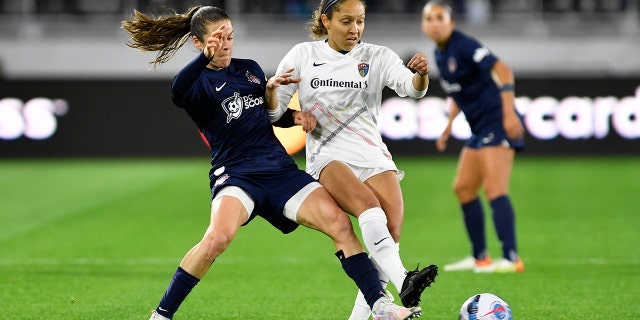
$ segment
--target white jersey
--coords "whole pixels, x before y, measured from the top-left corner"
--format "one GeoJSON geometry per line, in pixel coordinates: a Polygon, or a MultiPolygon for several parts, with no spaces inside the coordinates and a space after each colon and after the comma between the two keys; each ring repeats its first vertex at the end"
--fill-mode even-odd
{"type": "Polygon", "coordinates": [[[297,89],[301,110],[312,112],[317,119],[316,129],[306,135],[306,158],[307,172],[317,179],[321,170],[331,161],[338,160],[356,166],[366,168],[381,168],[397,169],[388,150],[381,137],[377,125],[382,99],[382,93],[385,86],[390,88],[402,97],[409,96],[417,99],[423,97],[427,91],[417,91],[414,87],[412,81],[414,75],[403,63],[400,57],[389,48],[360,42],[349,53],[341,53],[331,48],[325,40],[297,44],[287,54],[279,64],[277,74],[281,74],[288,69],[294,67],[293,78],[302,77],[301,83],[279,86],[278,91],[279,108],[286,110],[292,96],[297,89]]]}

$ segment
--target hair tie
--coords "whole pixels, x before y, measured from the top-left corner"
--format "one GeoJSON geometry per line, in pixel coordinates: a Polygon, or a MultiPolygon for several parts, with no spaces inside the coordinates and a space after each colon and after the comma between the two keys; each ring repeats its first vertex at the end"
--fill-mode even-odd
{"type": "Polygon", "coordinates": [[[326,14],[329,9],[339,1],[337,0],[328,0],[323,7],[321,12],[322,14],[326,14]]]}

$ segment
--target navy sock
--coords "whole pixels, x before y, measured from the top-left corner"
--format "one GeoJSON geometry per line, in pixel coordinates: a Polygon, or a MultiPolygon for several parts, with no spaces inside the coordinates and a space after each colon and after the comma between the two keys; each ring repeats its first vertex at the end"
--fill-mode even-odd
{"type": "Polygon", "coordinates": [[[370,308],[373,308],[374,303],[381,297],[384,296],[384,290],[380,283],[378,272],[369,258],[364,252],[345,258],[342,249],[335,254],[341,262],[343,268],[349,277],[353,279],[357,286],[363,294],[370,308]]]}
{"type": "Polygon", "coordinates": [[[156,310],[157,313],[170,319],[171,319],[183,301],[199,281],[198,278],[190,274],[180,267],[178,267],[167,289],[156,310]]]}
{"type": "Polygon", "coordinates": [[[464,216],[464,220],[467,232],[472,245],[472,252],[475,259],[483,259],[487,257],[486,247],[485,224],[485,220],[483,208],[479,198],[475,198],[475,199],[467,203],[461,205],[464,216]]]}
{"type": "Polygon", "coordinates": [[[498,237],[502,244],[503,257],[514,262],[517,260],[517,251],[515,229],[515,217],[513,208],[510,199],[506,194],[491,201],[490,203],[493,213],[493,219],[498,237]]]}

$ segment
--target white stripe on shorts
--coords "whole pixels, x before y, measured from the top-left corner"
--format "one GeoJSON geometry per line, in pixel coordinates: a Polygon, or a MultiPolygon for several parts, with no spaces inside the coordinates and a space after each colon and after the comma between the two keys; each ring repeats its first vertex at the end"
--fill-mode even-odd
{"type": "Polygon", "coordinates": [[[301,205],[311,192],[318,188],[322,187],[319,182],[311,182],[301,189],[292,197],[287,201],[285,205],[283,214],[289,219],[297,223],[298,223],[297,218],[297,214],[301,205]]]}
{"type": "Polygon", "coordinates": [[[221,189],[216,195],[212,201],[212,203],[218,199],[223,196],[229,196],[237,198],[241,202],[245,208],[248,214],[247,219],[248,220],[254,208],[255,204],[253,200],[249,194],[244,190],[239,187],[235,186],[226,186],[221,189]]]}

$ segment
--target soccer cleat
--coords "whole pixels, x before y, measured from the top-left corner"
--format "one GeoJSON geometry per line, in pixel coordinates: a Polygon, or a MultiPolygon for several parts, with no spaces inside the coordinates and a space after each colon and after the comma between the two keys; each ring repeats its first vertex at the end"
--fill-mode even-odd
{"type": "Polygon", "coordinates": [[[518,258],[515,263],[505,258],[500,258],[495,261],[492,266],[495,273],[505,273],[524,272],[524,265],[522,259],[518,258]]]}
{"type": "Polygon", "coordinates": [[[156,312],[156,310],[154,310],[153,309],[152,314],[149,320],[170,320],[170,319],[161,315],[156,312]]]}
{"type": "Polygon", "coordinates": [[[430,286],[434,282],[438,272],[438,267],[435,265],[430,265],[419,271],[417,270],[407,272],[406,277],[403,283],[402,288],[399,294],[402,304],[406,307],[416,307],[420,302],[420,297],[425,288],[430,286]]]}
{"type": "Polygon", "coordinates": [[[417,318],[421,316],[421,307],[413,307],[409,308],[400,306],[392,303],[392,302],[387,296],[382,297],[375,302],[372,311],[372,320],[406,320],[413,319],[417,318]]]}
{"type": "Polygon", "coordinates": [[[492,259],[488,256],[483,259],[475,259],[472,255],[457,262],[450,264],[444,265],[444,271],[467,271],[472,270],[475,272],[492,272],[490,271],[486,271],[486,268],[492,266],[492,259]]]}

